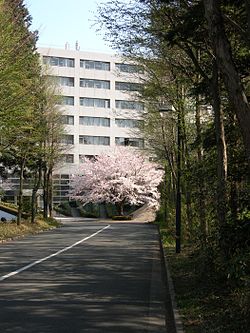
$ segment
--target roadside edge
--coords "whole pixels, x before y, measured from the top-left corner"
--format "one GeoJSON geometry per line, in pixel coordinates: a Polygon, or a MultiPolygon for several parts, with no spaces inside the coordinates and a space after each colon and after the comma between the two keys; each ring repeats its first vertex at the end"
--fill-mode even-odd
{"type": "MultiPolygon", "coordinates": [[[[160,248],[162,260],[162,264],[165,277],[166,293],[166,323],[168,329],[167,333],[184,333],[182,321],[177,307],[175,294],[173,282],[170,273],[167,261],[166,254],[163,247],[162,241],[160,236],[160,232],[159,232],[159,236],[160,248]]],[[[158,230],[159,231],[159,227],[158,230]]]]}

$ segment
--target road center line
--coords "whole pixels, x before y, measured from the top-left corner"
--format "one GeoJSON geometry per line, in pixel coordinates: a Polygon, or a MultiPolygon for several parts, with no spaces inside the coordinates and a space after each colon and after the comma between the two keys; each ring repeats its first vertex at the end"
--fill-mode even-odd
{"type": "Polygon", "coordinates": [[[106,229],[110,227],[110,225],[108,225],[103,228],[92,234],[91,235],[84,238],[71,245],[60,250],[48,256],[41,259],[35,261],[15,271],[11,272],[10,273],[0,277],[0,281],[2,281],[10,277],[18,274],[34,266],[43,262],[66,251],[67,251],[72,248],[95,236],[100,233],[106,229]]]}

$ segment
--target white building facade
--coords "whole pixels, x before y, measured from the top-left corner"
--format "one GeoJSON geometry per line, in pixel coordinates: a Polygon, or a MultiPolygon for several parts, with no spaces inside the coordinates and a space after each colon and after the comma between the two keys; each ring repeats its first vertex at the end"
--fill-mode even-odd
{"type": "Polygon", "coordinates": [[[61,108],[66,131],[64,141],[69,147],[63,162],[56,171],[55,183],[59,185],[55,186],[54,202],[59,202],[67,198],[69,175],[75,172],[84,156],[89,157],[113,150],[117,146],[131,146],[143,149],[144,143],[138,131],[144,107],[143,103],[139,101],[136,95],[141,88],[139,77],[142,73],[140,68],[133,64],[125,62],[113,55],[96,53],[65,49],[39,48],[38,50],[44,64],[48,65],[49,74],[56,77],[60,87],[62,98],[61,108]]]}

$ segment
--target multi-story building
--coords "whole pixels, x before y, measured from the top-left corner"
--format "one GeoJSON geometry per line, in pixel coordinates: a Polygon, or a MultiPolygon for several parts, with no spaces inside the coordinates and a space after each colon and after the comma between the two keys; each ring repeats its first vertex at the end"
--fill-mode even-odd
{"type": "Polygon", "coordinates": [[[64,157],[64,162],[56,169],[54,201],[59,202],[67,197],[68,191],[68,178],[78,167],[84,156],[91,157],[110,150],[117,146],[127,145],[142,148],[144,144],[138,130],[144,105],[140,102],[136,96],[141,87],[139,80],[141,69],[136,65],[128,63],[113,55],[87,52],[83,52],[78,50],[43,48],[37,49],[41,55],[43,63],[49,66],[49,75],[56,76],[61,89],[62,103],[61,109],[67,133],[64,138],[64,143],[69,144],[69,150],[64,157]]]}

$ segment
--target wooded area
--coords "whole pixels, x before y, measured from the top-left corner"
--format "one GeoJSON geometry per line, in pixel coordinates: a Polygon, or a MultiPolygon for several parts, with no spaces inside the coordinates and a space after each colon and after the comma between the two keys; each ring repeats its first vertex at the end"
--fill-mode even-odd
{"type": "Polygon", "coordinates": [[[250,222],[249,151],[250,147],[249,66],[250,60],[249,37],[249,21],[250,15],[248,1],[220,1],[214,0],[192,1],[145,0],[128,2],[116,0],[99,7],[98,20],[99,31],[104,31],[106,40],[116,49],[144,69],[144,87],[139,98],[146,104],[148,112],[143,114],[144,125],[141,129],[152,153],[165,167],[165,183],[162,187],[162,199],[161,218],[164,223],[166,237],[175,239],[175,219],[177,211],[177,204],[181,205],[181,239],[184,244],[190,244],[199,249],[198,254],[204,256],[205,265],[199,269],[214,271],[219,280],[234,288],[242,288],[243,299],[247,300],[249,293],[250,254],[249,250],[250,222]],[[160,111],[163,107],[165,111],[161,118],[160,111]]]}

